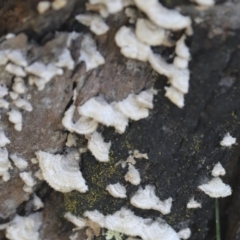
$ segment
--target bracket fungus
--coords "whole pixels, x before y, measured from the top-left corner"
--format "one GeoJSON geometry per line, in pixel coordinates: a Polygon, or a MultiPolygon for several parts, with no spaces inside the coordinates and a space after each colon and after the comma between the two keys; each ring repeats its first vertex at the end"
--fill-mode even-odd
{"type": "Polygon", "coordinates": [[[0,128],[0,148],[5,147],[8,143],[9,145],[10,141],[6,136],[3,129],[0,128]]]}
{"type": "Polygon", "coordinates": [[[20,131],[22,130],[22,115],[20,111],[13,109],[11,111],[7,113],[9,117],[9,121],[13,123],[14,125],[15,130],[20,131]]]}
{"type": "Polygon", "coordinates": [[[186,240],[184,239],[189,239],[191,236],[191,230],[189,228],[185,228],[181,230],[178,232],[179,239],[180,238],[186,240]]]}
{"type": "Polygon", "coordinates": [[[8,152],[6,148],[0,148],[0,176],[2,177],[3,181],[7,182],[10,178],[10,174],[9,174],[8,170],[12,168],[11,164],[8,158],[8,152]]]}
{"type": "Polygon", "coordinates": [[[169,198],[164,201],[162,201],[156,196],[155,191],[155,187],[151,185],[147,185],[144,190],[141,186],[138,190],[131,198],[130,201],[132,205],[138,208],[145,209],[153,209],[161,212],[163,215],[168,214],[171,212],[172,202],[172,198],[169,198]]]}
{"type": "Polygon", "coordinates": [[[88,148],[97,160],[101,162],[108,162],[109,160],[109,151],[111,144],[111,142],[106,143],[103,138],[101,134],[95,131],[95,132],[91,134],[91,135],[87,137],[88,139],[88,148]]]}
{"type": "Polygon", "coordinates": [[[220,140],[220,145],[226,147],[230,147],[234,144],[236,144],[236,138],[233,137],[229,134],[231,133],[227,133],[228,134],[225,134],[224,138],[223,138],[221,142],[220,140]]]}
{"type": "Polygon", "coordinates": [[[79,163],[80,157],[78,153],[74,151],[67,154],[66,156],[58,154],[55,155],[53,154],[41,151],[37,151],[36,154],[42,173],[43,178],[47,181],[49,185],[57,191],[64,192],[69,192],[73,190],[76,190],[80,192],[87,192],[88,188],[82,175],[79,169],[79,163]]]}
{"type": "Polygon", "coordinates": [[[32,188],[36,183],[33,178],[32,176],[32,172],[23,172],[19,174],[19,175],[25,184],[23,187],[23,190],[26,192],[32,193],[33,192],[32,188]]]}
{"type": "Polygon", "coordinates": [[[43,14],[51,8],[51,2],[47,1],[40,1],[37,6],[37,11],[40,13],[38,14],[43,14]]]}
{"type": "Polygon", "coordinates": [[[25,170],[28,166],[28,162],[24,159],[20,157],[19,158],[16,154],[12,154],[11,153],[10,158],[13,162],[16,167],[21,171],[25,170]]]}
{"type": "Polygon", "coordinates": [[[214,167],[212,171],[212,176],[216,177],[223,176],[227,173],[226,172],[224,168],[222,166],[220,162],[218,162],[214,167]]]}
{"type": "Polygon", "coordinates": [[[191,198],[187,204],[187,208],[190,209],[197,208],[201,208],[202,206],[203,205],[194,199],[194,198],[195,197],[191,198]]]}
{"type": "Polygon", "coordinates": [[[108,12],[108,13],[113,14],[114,14],[122,10],[123,9],[123,5],[122,0],[115,0],[111,1],[107,0],[89,0],[90,3],[95,5],[96,4],[104,5],[106,8],[108,12]]]}
{"type": "Polygon", "coordinates": [[[214,178],[207,183],[202,185],[198,186],[198,188],[211,197],[214,198],[226,197],[232,194],[232,190],[230,186],[226,184],[225,185],[219,177],[215,177],[217,178],[214,178]]]}
{"type": "Polygon", "coordinates": [[[139,185],[141,181],[140,173],[139,172],[132,164],[128,164],[128,171],[125,176],[125,180],[129,182],[134,185],[139,185]]]}
{"type": "Polygon", "coordinates": [[[21,77],[26,77],[26,73],[21,66],[16,65],[11,63],[8,63],[6,66],[5,70],[10,73],[16,76],[21,77]]]}
{"type": "Polygon", "coordinates": [[[131,236],[138,236],[145,240],[179,240],[178,234],[176,233],[174,229],[160,218],[157,218],[155,222],[151,219],[145,219],[141,217],[136,216],[133,212],[126,208],[122,208],[118,211],[113,214],[114,215],[109,215],[105,216],[98,211],[97,210],[93,211],[85,211],[84,216],[89,218],[90,220],[99,224],[102,228],[106,228],[110,230],[115,231],[131,236]]]}
{"type": "Polygon", "coordinates": [[[126,188],[118,182],[119,183],[113,184],[109,184],[106,188],[106,189],[110,194],[111,195],[116,198],[124,198],[128,197],[126,195],[126,188]]]}
{"type": "Polygon", "coordinates": [[[9,51],[7,54],[8,59],[13,63],[20,66],[24,67],[28,66],[28,64],[26,58],[26,57],[22,51],[18,50],[11,50],[13,51],[9,51]]]}

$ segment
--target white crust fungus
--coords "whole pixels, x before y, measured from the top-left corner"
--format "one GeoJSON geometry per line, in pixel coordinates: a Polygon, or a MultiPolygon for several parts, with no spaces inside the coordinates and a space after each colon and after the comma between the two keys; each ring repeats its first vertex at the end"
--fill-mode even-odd
{"type": "Polygon", "coordinates": [[[18,50],[11,50],[13,51],[9,51],[7,54],[8,59],[13,63],[20,66],[25,67],[28,65],[26,58],[26,57],[23,53],[22,51],[18,50]]]}
{"type": "Polygon", "coordinates": [[[180,230],[178,233],[179,238],[184,239],[189,239],[191,235],[191,230],[189,228],[185,228],[185,229],[180,230]]]}
{"type": "Polygon", "coordinates": [[[218,162],[214,167],[212,171],[212,176],[216,177],[223,176],[227,173],[226,172],[224,168],[222,166],[220,162],[218,162]]]}
{"type": "Polygon", "coordinates": [[[68,221],[72,222],[76,227],[77,225],[77,228],[73,230],[79,230],[87,226],[87,220],[83,218],[79,217],[78,217],[74,215],[69,212],[68,212],[64,214],[64,219],[65,217],[68,221]]]}
{"type": "Polygon", "coordinates": [[[23,188],[24,191],[27,192],[31,192],[29,193],[33,192],[32,188],[36,183],[33,178],[32,176],[32,172],[23,172],[19,174],[19,175],[25,184],[23,188]]]}
{"type": "Polygon", "coordinates": [[[172,229],[170,225],[169,225],[160,218],[155,221],[149,218],[145,219],[137,216],[131,211],[125,208],[123,208],[112,215],[105,216],[96,210],[94,211],[85,211],[84,216],[89,218],[90,220],[99,224],[102,228],[106,228],[110,230],[115,231],[131,236],[138,236],[145,240],[179,240],[177,233],[172,229]]]}
{"type": "Polygon", "coordinates": [[[64,192],[69,192],[73,190],[76,190],[80,192],[87,192],[88,188],[82,175],[79,169],[79,161],[80,155],[76,152],[72,152],[65,156],[58,154],[56,155],[41,151],[36,151],[36,155],[39,162],[39,165],[42,171],[43,178],[47,181],[49,185],[57,191],[64,192]]]}
{"type": "Polygon", "coordinates": [[[113,184],[109,184],[106,188],[106,189],[110,194],[111,195],[116,198],[124,198],[128,197],[126,195],[126,188],[118,182],[119,183],[113,184]]]}
{"type": "Polygon", "coordinates": [[[187,204],[187,208],[190,209],[197,208],[201,208],[202,206],[202,204],[198,202],[193,198],[195,197],[191,198],[187,204]]]}
{"type": "Polygon", "coordinates": [[[50,9],[51,5],[52,4],[48,1],[42,1],[38,3],[37,8],[38,13],[43,14],[50,9]]]}
{"type": "Polygon", "coordinates": [[[94,14],[80,14],[76,16],[75,15],[75,19],[82,24],[86,25],[86,26],[90,27],[90,30],[97,35],[101,35],[106,33],[109,29],[108,25],[104,22],[103,18],[98,15],[94,14]]]}
{"type": "Polygon", "coordinates": [[[147,153],[140,153],[139,150],[134,150],[133,153],[133,157],[139,159],[145,158],[143,159],[149,159],[147,153]]]}
{"type": "Polygon", "coordinates": [[[75,64],[74,60],[73,60],[69,49],[65,48],[59,56],[58,58],[58,62],[55,65],[60,68],[64,68],[64,67],[70,70],[73,70],[75,65],[75,64]]]}
{"type": "Polygon", "coordinates": [[[22,115],[20,111],[13,109],[11,111],[7,113],[9,116],[9,121],[13,123],[14,125],[15,130],[20,131],[22,130],[22,115]]]}
{"type": "Polygon", "coordinates": [[[163,214],[168,214],[171,212],[172,202],[172,198],[169,198],[164,201],[162,201],[156,196],[155,191],[155,187],[150,185],[147,185],[144,190],[141,186],[136,193],[132,196],[130,201],[132,205],[138,208],[145,209],[153,209],[159,211],[163,214]]]}
{"type": "Polygon", "coordinates": [[[3,129],[0,128],[0,148],[5,147],[8,143],[9,145],[10,141],[6,136],[3,129]]]}
{"type": "Polygon", "coordinates": [[[182,108],[184,105],[184,94],[182,92],[171,86],[169,87],[164,87],[164,88],[166,91],[165,95],[169,100],[180,108],[182,108]]]}
{"type": "Polygon", "coordinates": [[[11,91],[9,94],[11,99],[14,100],[16,100],[19,96],[19,94],[15,92],[11,91]]]}
{"type": "Polygon", "coordinates": [[[2,85],[0,85],[0,98],[2,98],[7,95],[8,95],[8,88],[6,86],[2,85]]]}
{"type": "Polygon", "coordinates": [[[2,177],[3,181],[7,182],[10,178],[10,174],[9,174],[8,170],[12,168],[11,164],[8,158],[8,152],[6,148],[0,148],[0,176],[2,177]]]}
{"type": "Polygon", "coordinates": [[[8,63],[6,66],[5,70],[10,73],[16,76],[22,77],[26,77],[26,74],[22,67],[11,63],[8,63]]]}
{"type": "Polygon", "coordinates": [[[31,103],[24,99],[20,98],[19,98],[14,101],[14,105],[19,108],[30,112],[33,110],[31,103]]]}
{"type": "Polygon", "coordinates": [[[217,177],[210,180],[207,184],[203,184],[197,187],[212,198],[215,198],[226,197],[232,194],[232,191],[230,186],[226,184],[225,185],[219,177],[217,177]]]}
{"type": "Polygon", "coordinates": [[[230,147],[234,144],[236,144],[236,138],[233,137],[229,134],[231,133],[227,133],[224,137],[222,141],[220,141],[220,144],[221,146],[230,147]]]}
{"type": "Polygon", "coordinates": [[[9,107],[9,102],[8,102],[4,99],[0,99],[0,108],[8,109],[9,107]]]}
{"type": "Polygon", "coordinates": [[[69,133],[67,137],[67,139],[66,146],[71,147],[78,145],[77,144],[77,138],[75,134],[69,133]]]}
{"type": "Polygon", "coordinates": [[[119,133],[123,133],[125,130],[128,124],[128,120],[122,113],[118,112],[114,106],[109,104],[101,97],[93,97],[83,104],[82,106],[78,107],[78,110],[79,114],[87,117],[92,118],[98,122],[99,122],[107,126],[113,126],[119,133]]]}
{"type": "Polygon", "coordinates": [[[107,0],[90,0],[88,1],[92,4],[100,4],[105,6],[108,12],[108,13],[113,14],[114,14],[122,10],[123,8],[122,0],[109,0],[111,1],[107,0]]]}
{"type": "Polygon", "coordinates": [[[14,240],[19,239],[24,240],[40,240],[39,232],[38,232],[41,226],[42,222],[42,216],[40,212],[39,212],[31,214],[27,217],[23,217],[16,215],[12,221],[10,223],[6,230],[6,237],[10,240],[14,240]]]}
{"type": "Polygon", "coordinates": [[[118,31],[115,36],[115,41],[117,45],[121,48],[121,52],[124,56],[128,58],[137,59],[141,61],[147,61],[149,56],[151,52],[151,47],[139,41],[135,35],[132,29],[128,27],[124,26],[122,26],[118,31]]]}
{"type": "Polygon", "coordinates": [[[21,171],[25,170],[28,166],[28,162],[24,159],[20,157],[19,158],[16,154],[12,154],[11,153],[10,158],[13,162],[16,167],[21,171]]]}
{"type": "Polygon", "coordinates": [[[54,0],[52,3],[52,8],[55,10],[59,10],[65,7],[67,3],[67,0],[54,0]]]}
{"type": "Polygon", "coordinates": [[[140,173],[139,172],[132,164],[128,164],[128,171],[125,176],[125,180],[129,182],[134,185],[139,185],[141,181],[140,173]]]}
{"type": "Polygon", "coordinates": [[[19,77],[16,77],[14,80],[14,82],[12,88],[15,93],[20,94],[24,94],[26,91],[26,87],[23,79],[19,77]]]}
{"type": "Polygon", "coordinates": [[[88,34],[84,35],[81,43],[81,47],[79,60],[78,60],[79,62],[84,61],[86,65],[86,70],[88,71],[98,67],[99,66],[105,63],[105,61],[103,57],[97,50],[96,44],[92,37],[88,34]]]}
{"type": "Polygon", "coordinates": [[[134,2],[138,8],[142,11],[148,16],[150,20],[158,26],[166,29],[175,30],[181,30],[187,28],[191,25],[191,19],[188,17],[182,15],[178,12],[175,10],[170,10],[164,7],[160,4],[158,0],[134,0],[134,2]]]}
{"type": "Polygon", "coordinates": [[[111,144],[111,142],[106,143],[103,138],[101,134],[97,132],[93,132],[88,138],[88,148],[96,159],[101,162],[105,162],[109,161],[109,151],[111,144]]]}
{"type": "Polygon", "coordinates": [[[153,46],[162,45],[164,42],[166,33],[164,29],[158,26],[157,26],[150,21],[146,19],[141,19],[139,18],[136,23],[136,28],[135,32],[138,39],[142,42],[148,45],[153,46]]]}
{"type": "Polygon", "coordinates": [[[63,126],[69,131],[71,132],[75,132],[79,134],[90,134],[94,132],[97,129],[98,123],[94,120],[90,118],[83,116],[82,116],[78,119],[76,123],[73,123],[72,120],[76,107],[73,104],[65,113],[63,118],[62,121],[63,126]]]}
{"type": "Polygon", "coordinates": [[[186,45],[185,42],[186,36],[184,35],[177,41],[175,51],[178,56],[185,59],[189,59],[190,57],[190,53],[189,49],[186,45]]]}
{"type": "Polygon", "coordinates": [[[40,198],[34,193],[33,196],[33,201],[34,211],[38,210],[44,207],[44,204],[40,198]]]}

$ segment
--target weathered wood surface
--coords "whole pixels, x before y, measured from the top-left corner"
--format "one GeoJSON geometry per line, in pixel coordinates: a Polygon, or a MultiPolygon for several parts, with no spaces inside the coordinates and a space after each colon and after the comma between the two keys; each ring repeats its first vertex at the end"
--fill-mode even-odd
{"type": "MultiPolygon", "coordinates": [[[[16,132],[8,121],[4,111],[1,120],[12,143],[7,148],[10,153],[16,153],[30,161],[29,170],[35,172],[38,168],[30,162],[36,150],[41,150],[62,153],[64,149],[67,133],[61,124],[61,120],[73,94],[72,89],[74,80],[84,76],[84,82],[79,95],[79,104],[96,95],[101,94],[110,102],[123,99],[131,92],[139,93],[143,89],[152,85],[159,91],[154,100],[154,108],[147,119],[130,123],[125,133],[120,135],[110,128],[99,128],[106,140],[112,142],[111,153],[111,163],[98,163],[88,151],[82,156],[81,169],[91,191],[85,194],[74,192],[67,194],[57,193],[39,181],[35,190],[44,201],[42,239],[68,239],[73,226],[61,218],[65,210],[81,215],[85,210],[97,209],[106,214],[119,210],[121,206],[127,206],[139,215],[146,217],[156,217],[160,215],[154,211],[145,211],[134,208],[130,205],[129,200],[116,200],[104,190],[107,184],[117,181],[123,182],[126,170],[116,167],[116,163],[127,158],[128,151],[136,149],[148,154],[149,161],[139,160],[136,165],[141,174],[143,187],[147,184],[155,184],[159,198],[164,200],[170,196],[174,199],[172,213],[163,217],[174,229],[179,230],[184,227],[190,227],[192,231],[192,239],[211,239],[214,235],[214,201],[196,188],[210,179],[212,168],[219,160],[228,172],[223,181],[233,186],[233,197],[220,202],[224,239],[235,240],[239,239],[240,215],[235,213],[239,206],[239,148],[237,144],[230,149],[220,147],[219,142],[227,132],[239,139],[240,110],[240,77],[239,73],[240,51],[239,47],[240,37],[240,19],[239,15],[240,3],[221,3],[206,11],[196,10],[194,6],[188,3],[182,8],[183,12],[191,15],[193,19],[199,17],[203,20],[200,24],[193,23],[194,34],[188,40],[192,56],[190,64],[191,73],[190,90],[185,99],[185,108],[179,109],[164,96],[165,77],[157,76],[147,64],[124,58],[120,53],[113,40],[116,29],[127,21],[123,13],[108,19],[111,29],[106,36],[96,37],[99,50],[105,58],[106,64],[86,74],[84,64],[80,64],[73,74],[68,72],[49,83],[43,91],[37,91],[35,87],[29,86],[29,92],[34,110],[30,113],[23,113],[23,131],[16,132]],[[186,204],[193,195],[202,203],[202,209],[186,210],[186,204]]],[[[87,29],[74,21],[74,14],[84,11],[84,1],[70,0],[66,8],[57,12],[52,11],[40,16],[36,11],[37,1],[1,1],[0,3],[0,34],[25,32],[29,38],[43,45],[51,39],[54,31],[72,31],[87,32],[87,29]]],[[[23,183],[20,179],[17,171],[11,171],[11,181],[0,184],[0,215],[2,223],[7,222],[16,212],[23,215],[32,211],[26,207],[29,196],[22,190],[23,183]]],[[[132,195],[138,188],[126,183],[128,196],[132,195]]],[[[11,76],[0,69],[0,78],[9,78],[8,85],[12,84],[11,76]]],[[[79,148],[85,140],[79,137],[79,148]]],[[[180,5],[168,3],[166,5],[180,5]]]]}

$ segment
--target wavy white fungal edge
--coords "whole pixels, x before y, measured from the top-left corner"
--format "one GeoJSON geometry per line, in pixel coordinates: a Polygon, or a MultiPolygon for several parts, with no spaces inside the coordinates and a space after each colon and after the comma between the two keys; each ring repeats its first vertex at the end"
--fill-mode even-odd
{"type": "Polygon", "coordinates": [[[130,201],[132,205],[138,208],[145,209],[153,209],[159,211],[163,214],[168,214],[171,212],[172,202],[172,198],[169,198],[163,201],[162,201],[156,196],[155,191],[155,187],[151,185],[147,185],[144,190],[141,186],[138,190],[131,198],[130,201]]]}
{"type": "Polygon", "coordinates": [[[110,230],[115,231],[131,236],[140,236],[144,240],[179,240],[178,234],[172,229],[170,225],[169,225],[160,218],[157,218],[155,222],[151,218],[146,219],[137,216],[130,210],[125,208],[121,208],[121,210],[117,211],[113,215],[109,215],[105,216],[98,211],[97,210],[93,211],[85,211],[84,216],[89,218],[90,220],[99,224],[102,228],[106,228],[110,230]]]}
{"type": "Polygon", "coordinates": [[[191,232],[190,228],[185,228],[183,229],[178,232],[178,234],[179,238],[184,239],[189,239],[191,235],[191,232]]]}
{"type": "Polygon", "coordinates": [[[0,176],[2,177],[3,181],[7,182],[10,178],[10,174],[9,174],[8,170],[12,168],[11,163],[8,158],[8,152],[6,148],[0,148],[0,176]]]}
{"type": "Polygon", "coordinates": [[[11,142],[6,136],[3,129],[0,128],[0,148],[4,147],[11,142]]]}
{"type": "Polygon", "coordinates": [[[21,171],[25,170],[28,166],[28,162],[24,159],[20,157],[19,158],[16,154],[12,154],[11,153],[10,158],[14,163],[15,166],[21,171]]]}
{"type": "Polygon", "coordinates": [[[96,159],[101,162],[108,162],[109,160],[109,152],[111,144],[111,142],[106,143],[103,138],[101,134],[97,132],[95,132],[86,138],[88,138],[88,148],[96,159]]]}
{"type": "Polygon", "coordinates": [[[82,174],[79,169],[79,163],[80,157],[78,153],[74,151],[65,156],[64,155],[56,154],[56,155],[42,151],[38,151],[35,153],[39,162],[39,166],[40,166],[43,178],[47,181],[50,186],[57,191],[64,192],[69,192],[73,190],[76,190],[80,192],[87,192],[88,188],[85,182],[85,180],[82,176],[82,174]]]}
{"type": "Polygon", "coordinates": [[[223,176],[227,173],[226,172],[224,168],[222,166],[220,162],[218,162],[214,167],[212,171],[212,176],[216,177],[223,176]]]}
{"type": "Polygon", "coordinates": [[[213,198],[217,198],[230,196],[232,194],[232,190],[230,186],[226,184],[225,185],[219,177],[217,177],[210,180],[207,184],[203,184],[197,187],[201,190],[206,194],[213,198]]]}
{"type": "Polygon", "coordinates": [[[231,133],[227,133],[228,134],[225,134],[224,138],[223,138],[221,142],[220,140],[220,144],[221,146],[230,147],[234,144],[236,144],[236,138],[233,137],[229,134],[231,133]]]}
{"type": "Polygon", "coordinates": [[[111,195],[116,198],[124,198],[128,197],[126,195],[126,188],[118,182],[119,183],[113,184],[109,184],[106,188],[106,189],[109,193],[111,195]]]}
{"type": "Polygon", "coordinates": [[[125,176],[125,178],[124,176],[125,180],[129,182],[134,185],[139,185],[141,181],[140,173],[139,172],[132,164],[128,164],[128,171],[125,176]]]}
{"type": "Polygon", "coordinates": [[[6,237],[10,240],[22,239],[27,240],[40,240],[39,231],[40,228],[42,224],[42,214],[39,212],[31,214],[27,217],[22,217],[18,215],[16,215],[13,219],[9,224],[9,225],[6,229],[6,237]]]}
{"type": "Polygon", "coordinates": [[[191,198],[187,204],[187,208],[190,209],[197,208],[201,208],[202,206],[202,204],[198,202],[193,198],[195,197],[191,198]]]}

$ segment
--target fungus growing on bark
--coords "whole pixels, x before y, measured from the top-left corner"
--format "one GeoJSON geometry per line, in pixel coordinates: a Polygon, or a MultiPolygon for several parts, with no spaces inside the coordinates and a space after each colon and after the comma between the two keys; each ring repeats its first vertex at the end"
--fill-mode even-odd
{"type": "Polygon", "coordinates": [[[15,77],[14,80],[14,82],[12,88],[15,93],[20,94],[24,94],[26,91],[26,87],[23,79],[19,77],[15,77]]]}
{"type": "Polygon", "coordinates": [[[106,143],[103,138],[101,134],[95,131],[95,132],[91,134],[91,135],[87,137],[88,139],[88,148],[96,159],[101,162],[108,162],[109,160],[109,151],[111,144],[111,142],[106,143]]]}
{"type": "Polygon", "coordinates": [[[231,133],[227,133],[228,134],[225,134],[224,138],[223,138],[221,142],[220,140],[220,145],[226,147],[230,147],[234,144],[236,144],[236,138],[233,137],[229,134],[231,133]]]}
{"type": "Polygon", "coordinates": [[[37,151],[36,154],[42,173],[43,178],[47,181],[49,185],[57,191],[64,192],[69,192],[73,190],[76,190],[80,192],[87,192],[88,188],[83,177],[79,169],[79,163],[80,157],[78,152],[74,151],[69,153],[65,156],[64,155],[56,154],[56,155],[41,151],[37,151]]]}
{"type": "Polygon", "coordinates": [[[21,66],[16,65],[12,63],[8,63],[6,66],[5,70],[10,73],[16,76],[21,77],[26,77],[26,73],[21,66]]]}
{"type": "Polygon", "coordinates": [[[0,108],[8,109],[9,107],[9,102],[8,102],[4,99],[0,99],[0,108]]]}
{"type": "Polygon", "coordinates": [[[10,178],[10,174],[9,174],[8,170],[12,168],[11,164],[8,158],[8,152],[6,148],[0,148],[0,176],[2,177],[3,181],[7,182],[10,178]]]}
{"type": "Polygon", "coordinates": [[[109,184],[106,188],[106,189],[110,194],[111,195],[116,198],[124,198],[128,197],[126,195],[126,188],[118,182],[119,183],[113,184],[109,184]]]}
{"type": "Polygon", "coordinates": [[[37,11],[41,14],[43,14],[51,8],[51,3],[48,1],[40,1],[37,6],[37,11]]]}
{"type": "Polygon", "coordinates": [[[153,209],[161,212],[163,215],[168,214],[171,212],[172,202],[172,198],[169,198],[163,201],[162,201],[156,196],[155,191],[155,187],[151,185],[147,185],[144,190],[141,186],[136,193],[132,196],[130,201],[132,205],[138,208],[145,209],[153,209]]]}
{"type": "Polygon", "coordinates": [[[182,92],[171,86],[169,87],[164,87],[164,88],[166,91],[165,96],[172,102],[180,108],[182,108],[184,105],[184,94],[182,92]]]}
{"type": "Polygon", "coordinates": [[[105,0],[89,0],[90,4],[95,4],[93,5],[97,4],[104,5],[106,8],[108,12],[108,13],[113,14],[114,14],[122,10],[123,9],[123,5],[122,0],[115,0],[111,1],[105,0]]]}
{"type": "Polygon", "coordinates": [[[55,65],[60,68],[64,68],[64,67],[70,70],[73,70],[75,65],[75,64],[74,60],[73,60],[69,49],[65,48],[65,50],[64,48],[62,52],[58,57],[58,61],[55,65]]]}
{"type": "Polygon", "coordinates": [[[141,181],[140,173],[139,172],[132,164],[128,164],[128,171],[125,176],[125,180],[129,182],[134,185],[139,185],[141,181]]]}
{"type": "Polygon", "coordinates": [[[32,172],[23,172],[19,174],[19,175],[25,184],[23,187],[23,190],[26,192],[31,193],[33,192],[32,188],[36,183],[33,178],[32,176],[32,172]]]}
{"type": "Polygon", "coordinates": [[[24,67],[28,66],[27,59],[26,61],[26,57],[21,50],[12,50],[8,52],[7,55],[8,59],[13,63],[20,66],[24,67]]]}
{"type": "Polygon", "coordinates": [[[0,84],[0,98],[2,98],[7,95],[8,95],[8,88],[4,85],[0,84]]]}
{"type": "Polygon", "coordinates": [[[13,109],[11,111],[7,113],[9,117],[9,121],[13,123],[14,125],[15,130],[20,131],[22,130],[22,115],[20,111],[13,109]]]}
{"type": "Polygon", "coordinates": [[[217,178],[214,178],[207,183],[199,186],[197,187],[211,197],[214,198],[226,197],[232,194],[232,190],[230,186],[226,184],[225,185],[219,177],[215,177],[217,178]]]}
{"type": "Polygon", "coordinates": [[[194,197],[192,198],[191,198],[187,204],[187,208],[191,209],[194,208],[201,208],[202,206],[203,205],[195,200],[194,201],[194,197]]]}
{"type": "Polygon", "coordinates": [[[36,211],[44,207],[44,204],[40,198],[35,194],[33,194],[33,201],[34,211],[36,211]]]}
{"type": "Polygon", "coordinates": [[[212,171],[212,176],[216,177],[223,176],[227,173],[226,172],[224,168],[222,166],[220,162],[218,162],[214,167],[212,171]]]}
{"type": "Polygon", "coordinates": [[[33,109],[31,103],[26,100],[22,98],[19,98],[17,99],[13,102],[15,106],[21,109],[31,112],[33,109]]]}
{"type": "Polygon", "coordinates": [[[189,228],[185,228],[185,229],[180,230],[178,233],[179,238],[184,239],[189,239],[191,235],[191,230],[189,228]]]}
{"type": "Polygon", "coordinates": [[[0,128],[0,148],[5,147],[8,143],[9,145],[10,141],[6,136],[3,129],[0,128]]]}
{"type": "Polygon", "coordinates": [[[25,170],[28,166],[28,162],[24,159],[20,157],[19,158],[16,154],[12,154],[11,153],[10,158],[13,162],[16,167],[21,171],[25,170]]]}
{"type": "Polygon", "coordinates": [[[108,25],[104,22],[103,18],[98,15],[94,14],[80,14],[76,16],[75,15],[75,19],[82,24],[86,25],[86,26],[90,27],[90,30],[97,35],[101,35],[106,33],[109,29],[108,25]]]}
{"type": "Polygon", "coordinates": [[[93,211],[85,211],[84,216],[89,218],[90,220],[99,224],[102,228],[106,228],[110,230],[115,231],[131,236],[138,236],[145,240],[179,240],[178,234],[165,222],[161,218],[157,218],[155,222],[151,218],[146,219],[137,216],[130,210],[125,208],[121,208],[121,210],[117,211],[113,215],[109,215],[105,216],[98,211],[97,210],[93,211]]]}

